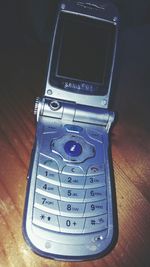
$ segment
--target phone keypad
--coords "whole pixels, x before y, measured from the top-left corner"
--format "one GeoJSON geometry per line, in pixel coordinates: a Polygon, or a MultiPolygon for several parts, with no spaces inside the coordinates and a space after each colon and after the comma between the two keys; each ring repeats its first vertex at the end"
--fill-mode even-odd
{"type": "MultiPolygon", "coordinates": [[[[79,160],[84,162],[87,159],[95,156],[95,150],[94,146],[87,142],[85,142],[83,137],[74,138],[76,136],[69,133],[67,137],[55,139],[51,142],[52,149],[57,156],[57,160],[50,156],[40,153],[39,162],[37,170],[36,189],[34,201],[33,222],[36,225],[54,231],[65,233],[78,233],[78,234],[95,232],[99,231],[103,231],[107,229],[108,220],[107,201],[106,176],[105,171],[105,165],[101,163],[102,164],[83,165],[81,162],[80,166],[76,165],[78,161],[76,155],[76,149],[78,150],[76,143],[68,144],[70,136],[72,137],[73,142],[79,142],[81,146],[79,160]],[[69,149],[72,154],[71,156],[64,154],[69,149]],[[68,143],[62,154],[62,145],[68,143]],[[90,153],[90,157],[86,153],[90,153]]],[[[88,134],[94,139],[100,139],[99,143],[101,146],[102,139],[101,135],[94,131],[89,131],[88,134]]]]}
{"type": "Polygon", "coordinates": [[[47,229],[49,229],[66,233],[87,233],[99,231],[107,229],[107,214],[106,187],[105,183],[104,174],[100,174],[92,176],[90,172],[87,172],[87,175],[83,176],[77,176],[82,174],[80,168],[76,174],[77,175],[68,176],[61,173],[70,173],[72,169],[70,166],[65,166],[63,170],[60,174],[56,174],[61,177],[57,180],[57,185],[53,184],[55,180],[53,175],[48,175],[43,171],[41,174],[41,170],[39,167],[37,178],[36,185],[36,189],[33,219],[33,223],[47,229]],[[61,187],[58,183],[59,179],[61,180],[61,187]],[[100,183],[99,177],[101,177],[101,182],[103,179],[103,183],[100,183]],[[67,180],[67,177],[71,177],[72,179],[67,180]],[[100,187],[95,187],[98,185],[103,185],[100,187]],[[92,178],[93,180],[89,179],[92,178]],[[74,189],[73,184],[75,187],[74,189]]]}

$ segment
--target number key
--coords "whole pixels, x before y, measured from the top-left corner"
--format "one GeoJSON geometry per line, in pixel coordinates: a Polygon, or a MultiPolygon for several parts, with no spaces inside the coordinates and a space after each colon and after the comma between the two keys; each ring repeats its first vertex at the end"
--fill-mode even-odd
{"type": "Polygon", "coordinates": [[[85,204],[81,203],[76,203],[72,202],[72,203],[61,201],[59,201],[60,213],[63,216],[67,216],[69,215],[71,217],[82,217],[83,215],[84,210],[85,208],[85,204]]]}
{"type": "Polygon", "coordinates": [[[73,233],[71,234],[78,233],[82,233],[83,231],[84,224],[85,222],[85,218],[75,218],[65,217],[59,216],[58,218],[60,227],[60,231],[66,233],[73,233]]]}
{"type": "Polygon", "coordinates": [[[42,180],[47,181],[48,178],[50,182],[57,185],[60,185],[59,176],[57,172],[50,170],[46,168],[44,168],[40,166],[38,168],[37,177],[42,180]]]}
{"type": "Polygon", "coordinates": [[[85,192],[85,190],[79,189],[72,189],[68,188],[60,187],[60,192],[61,200],[67,201],[70,200],[68,201],[78,202],[82,202],[84,198],[85,192]]]}
{"type": "Polygon", "coordinates": [[[88,203],[86,205],[84,216],[85,217],[96,216],[107,213],[107,201],[105,200],[101,201],[99,201],[88,203]]]}
{"type": "Polygon", "coordinates": [[[50,213],[58,215],[60,214],[58,205],[58,201],[54,199],[48,197],[40,194],[38,193],[36,193],[35,196],[35,203],[34,205],[35,207],[44,211],[50,212],[50,213]]]}
{"type": "Polygon", "coordinates": [[[88,202],[101,200],[106,199],[106,186],[103,186],[103,187],[88,189],[87,188],[85,197],[84,202],[88,202]]]}
{"type": "Polygon", "coordinates": [[[83,188],[84,186],[85,180],[85,176],[81,176],[69,175],[61,174],[60,177],[60,181],[62,186],[67,187],[79,188],[83,188]]]}
{"type": "Polygon", "coordinates": [[[59,191],[57,186],[46,182],[39,179],[37,179],[36,186],[36,192],[37,192],[44,195],[57,199],[60,199],[59,191]]]}
{"type": "Polygon", "coordinates": [[[94,188],[98,187],[103,186],[106,184],[105,179],[105,174],[98,174],[100,175],[91,176],[87,176],[86,179],[85,188],[94,188]]]}

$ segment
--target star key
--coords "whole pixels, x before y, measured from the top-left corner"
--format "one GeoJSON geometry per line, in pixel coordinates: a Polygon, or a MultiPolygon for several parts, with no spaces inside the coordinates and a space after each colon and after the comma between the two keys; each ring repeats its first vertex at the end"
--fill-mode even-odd
{"type": "Polygon", "coordinates": [[[41,217],[40,215],[41,220],[44,220],[45,219],[45,215],[41,214],[41,217]]]}

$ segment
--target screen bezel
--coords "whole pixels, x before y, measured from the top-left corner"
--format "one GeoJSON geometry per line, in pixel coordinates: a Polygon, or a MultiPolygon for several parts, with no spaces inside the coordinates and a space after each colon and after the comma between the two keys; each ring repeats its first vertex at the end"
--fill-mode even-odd
{"type": "Polygon", "coordinates": [[[51,64],[51,69],[49,79],[49,83],[53,86],[60,89],[70,92],[73,92],[78,93],[82,95],[84,94],[91,95],[98,95],[103,96],[107,94],[108,92],[109,84],[110,80],[111,70],[113,60],[113,56],[115,43],[115,28],[114,24],[109,22],[87,17],[82,15],[71,14],[66,12],[60,12],[58,19],[57,27],[55,36],[54,41],[54,46],[51,64]],[[74,16],[75,20],[77,16],[80,20],[87,21],[87,23],[97,24],[101,23],[100,27],[112,27],[112,30],[110,38],[111,38],[111,43],[108,47],[112,47],[110,52],[109,53],[105,72],[103,84],[84,80],[80,80],[62,76],[58,75],[57,76],[58,61],[60,56],[58,56],[60,51],[60,46],[62,35],[62,27],[60,27],[60,25],[63,19],[63,16],[74,16]]]}

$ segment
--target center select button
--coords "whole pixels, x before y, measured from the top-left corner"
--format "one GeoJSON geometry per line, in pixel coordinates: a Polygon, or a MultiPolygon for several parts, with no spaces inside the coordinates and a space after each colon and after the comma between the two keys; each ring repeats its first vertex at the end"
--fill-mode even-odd
{"type": "Polygon", "coordinates": [[[72,157],[76,157],[80,155],[82,152],[82,146],[77,142],[73,140],[71,140],[65,143],[67,144],[64,145],[64,149],[67,154],[72,157]]]}

